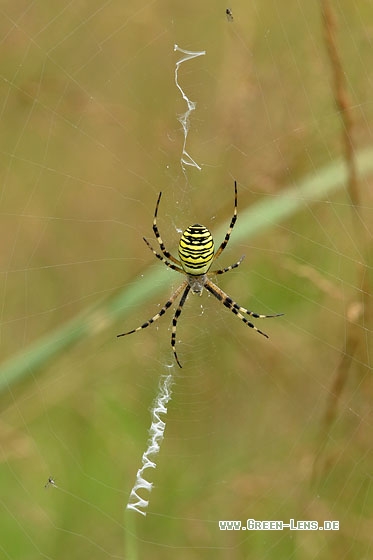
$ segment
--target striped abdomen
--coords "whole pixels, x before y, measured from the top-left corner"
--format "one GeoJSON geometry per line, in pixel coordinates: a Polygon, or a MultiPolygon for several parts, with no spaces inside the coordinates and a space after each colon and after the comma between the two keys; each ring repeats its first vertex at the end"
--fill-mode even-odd
{"type": "Polygon", "coordinates": [[[214,254],[214,244],[212,236],[209,230],[205,227],[198,224],[194,224],[185,230],[180,240],[178,252],[182,266],[187,274],[199,276],[206,273],[210,267],[214,254]]]}

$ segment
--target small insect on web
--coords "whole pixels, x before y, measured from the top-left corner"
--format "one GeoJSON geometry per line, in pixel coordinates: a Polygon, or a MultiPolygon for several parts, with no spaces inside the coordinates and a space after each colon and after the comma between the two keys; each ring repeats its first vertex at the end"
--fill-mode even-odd
{"type": "Polygon", "coordinates": [[[233,19],[233,14],[231,9],[229,8],[227,8],[225,12],[226,14],[227,20],[231,22],[232,22],[234,18],[233,19]]]}
{"type": "Polygon", "coordinates": [[[211,263],[218,258],[226,247],[237,219],[237,185],[234,181],[235,196],[234,213],[224,239],[217,251],[215,253],[213,237],[210,232],[205,226],[198,224],[191,225],[184,232],[181,237],[178,250],[179,260],[172,256],[165,246],[160,235],[157,224],[158,209],[162,193],[159,194],[155,209],[153,224],[153,231],[158,242],[162,255],[156,252],[148,241],[143,238],[152,253],[168,267],[186,276],[186,280],[178,287],[158,313],[140,326],[130,331],[116,335],[120,337],[128,335],[144,329],[159,319],[182,293],[180,301],[173,318],[171,334],[171,344],[175,359],[180,368],[182,367],[178,358],[176,350],[176,333],[178,319],[190,291],[194,294],[201,295],[204,288],[214,296],[248,326],[267,338],[269,336],[260,330],[242,314],[248,315],[256,319],[279,317],[284,314],[264,315],[258,314],[239,305],[228,295],[210,280],[210,276],[220,275],[238,267],[243,261],[244,255],[234,264],[222,269],[215,270],[210,272],[211,263]]]}

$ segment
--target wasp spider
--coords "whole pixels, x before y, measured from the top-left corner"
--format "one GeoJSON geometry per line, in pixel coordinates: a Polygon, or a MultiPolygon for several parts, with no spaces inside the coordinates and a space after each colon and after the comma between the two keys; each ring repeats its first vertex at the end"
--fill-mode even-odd
{"type": "Polygon", "coordinates": [[[219,257],[227,245],[237,218],[237,185],[236,180],[234,184],[235,192],[235,199],[234,212],[226,235],[218,250],[214,253],[214,242],[210,231],[202,225],[196,224],[189,226],[182,235],[179,244],[178,252],[180,261],[173,257],[166,249],[159,232],[157,225],[157,214],[162,193],[159,194],[155,209],[153,224],[153,230],[161,251],[162,255],[156,252],[147,240],[143,238],[149,248],[157,258],[170,268],[185,275],[186,279],[176,290],[158,313],[139,327],[128,332],[117,335],[119,337],[125,336],[144,329],[159,319],[173,303],[178,296],[183,293],[172,321],[171,344],[175,359],[180,368],[182,367],[178,358],[175,346],[176,342],[176,336],[177,322],[185,302],[190,291],[194,294],[202,295],[203,289],[207,290],[221,302],[248,326],[267,338],[268,336],[247,319],[243,313],[256,319],[276,317],[284,314],[266,315],[258,314],[240,306],[210,280],[210,275],[219,275],[229,271],[239,266],[243,260],[244,255],[234,264],[225,268],[209,272],[212,262],[219,257]]]}

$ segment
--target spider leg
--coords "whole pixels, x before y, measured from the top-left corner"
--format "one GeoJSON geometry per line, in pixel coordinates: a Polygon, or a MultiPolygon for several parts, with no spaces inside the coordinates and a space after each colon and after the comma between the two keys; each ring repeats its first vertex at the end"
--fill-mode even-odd
{"type": "Polygon", "coordinates": [[[175,313],[172,323],[171,344],[175,359],[180,368],[182,368],[178,358],[175,346],[176,342],[176,336],[177,322],[182,310],[182,308],[187,298],[188,294],[190,290],[190,286],[187,281],[183,284],[186,284],[185,290],[180,301],[175,313]]]}
{"type": "Polygon", "coordinates": [[[173,270],[178,271],[176,272],[184,273],[184,271],[180,268],[171,263],[166,259],[156,252],[146,238],[144,237],[143,239],[149,248],[157,258],[163,262],[167,266],[173,270]]]}
{"type": "Polygon", "coordinates": [[[212,282],[208,279],[207,279],[204,287],[220,301],[248,326],[267,338],[270,337],[265,333],[260,330],[252,323],[245,317],[241,314],[244,313],[255,318],[271,318],[283,315],[283,314],[268,315],[264,315],[258,314],[240,306],[229,297],[228,295],[212,282]]]}
{"type": "Polygon", "coordinates": [[[154,217],[153,222],[153,231],[156,237],[158,243],[160,247],[161,251],[164,256],[175,264],[181,266],[181,263],[169,253],[166,249],[159,232],[157,225],[157,217],[158,209],[162,193],[160,191],[156,205],[154,217]]]}
{"type": "Polygon", "coordinates": [[[183,289],[187,286],[188,282],[184,281],[175,291],[159,312],[139,327],[130,331],[116,335],[120,337],[128,335],[141,330],[147,327],[159,319],[163,315],[164,315],[168,308],[172,305],[175,300],[179,295],[183,289]]]}
{"type": "Polygon", "coordinates": [[[245,257],[245,255],[243,255],[237,262],[232,265],[227,267],[223,269],[215,270],[208,273],[218,275],[225,273],[233,269],[238,267],[242,262],[245,257]]]}
{"type": "Polygon", "coordinates": [[[214,260],[219,257],[222,252],[228,244],[231,233],[234,227],[235,223],[237,219],[237,183],[235,180],[234,184],[235,190],[235,200],[234,211],[233,216],[231,220],[230,225],[227,232],[225,237],[222,243],[216,252],[214,256],[214,260]]]}

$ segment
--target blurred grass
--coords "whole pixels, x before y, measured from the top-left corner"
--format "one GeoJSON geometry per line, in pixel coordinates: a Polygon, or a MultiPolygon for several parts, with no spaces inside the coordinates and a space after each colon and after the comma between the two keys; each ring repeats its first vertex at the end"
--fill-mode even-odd
{"type": "MultiPolygon", "coordinates": [[[[334,373],[343,355],[347,317],[361,303],[362,289],[356,272],[367,247],[356,243],[350,204],[342,185],[340,117],[334,106],[318,3],[238,2],[233,6],[234,24],[227,24],[224,7],[212,2],[170,5],[161,1],[133,6],[119,2],[104,4],[95,0],[87,4],[22,4],[7,1],[2,4],[1,97],[1,243],[2,345],[3,377],[0,432],[2,455],[0,468],[2,552],[8,558],[127,558],[124,543],[140,558],[190,558],[192,553],[205,558],[365,558],[372,548],[370,518],[373,501],[371,486],[371,325],[359,326],[360,345],[327,440],[321,477],[313,488],[310,476],[334,373]],[[239,182],[239,219],[223,261],[228,265],[245,252],[245,263],[221,282],[241,304],[263,312],[267,307],[287,314],[270,324],[270,342],[254,336],[210,298],[190,298],[179,327],[180,355],[185,368],[175,374],[174,392],[146,519],[124,519],[123,513],[146,443],[149,413],[160,375],[172,361],[167,320],[124,342],[115,340],[115,334],[146,319],[169,295],[169,284],[181,279],[154,260],[141,238],[150,234],[157,192],[164,191],[159,219],[163,238],[169,247],[176,247],[179,228],[199,219],[221,239],[232,212],[233,177],[239,182]],[[173,83],[174,42],[185,48],[206,49],[207,55],[182,69],[179,79],[198,107],[191,121],[188,150],[204,169],[183,177],[179,165],[182,136],[176,116],[186,109],[173,83]],[[217,530],[217,519],[340,519],[339,534],[273,532],[225,534],[217,530]],[[43,489],[50,474],[60,488],[43,489]]],[[[337,5],[338,43],[350,87],[360,170],[361,210],[369,240],[373,218],[371,167],[371,39],[369,2],[353,3],[344,0],[337,5]]]]}

